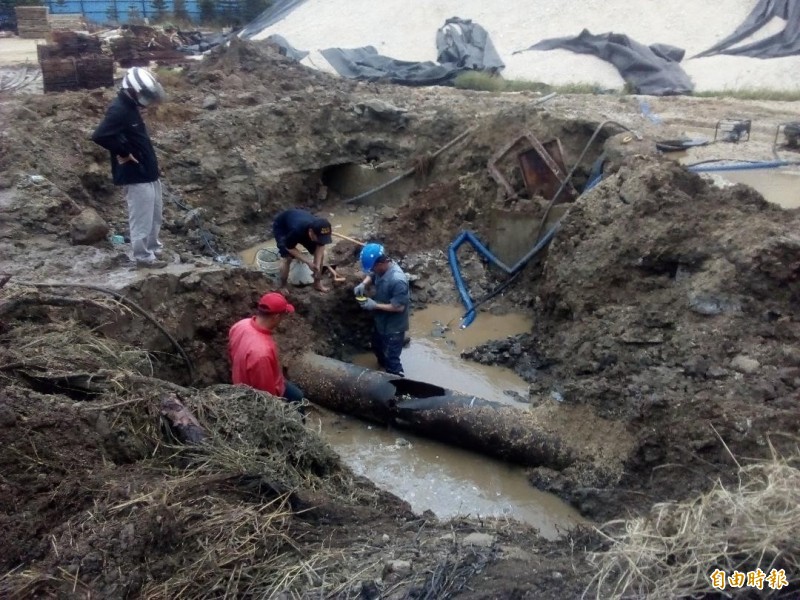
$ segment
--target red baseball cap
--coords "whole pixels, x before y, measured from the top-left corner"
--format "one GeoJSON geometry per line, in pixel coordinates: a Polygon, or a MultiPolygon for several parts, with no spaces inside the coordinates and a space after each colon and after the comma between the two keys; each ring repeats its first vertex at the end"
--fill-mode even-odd
{"type": "Polygon", "coordinates": [[[295,312],[295,307],[288,302],[283,295],[277,292],[272,292],[263,295],[259,301],[258,306],[259,311],[272,314],[286,314],[295,312]]]}

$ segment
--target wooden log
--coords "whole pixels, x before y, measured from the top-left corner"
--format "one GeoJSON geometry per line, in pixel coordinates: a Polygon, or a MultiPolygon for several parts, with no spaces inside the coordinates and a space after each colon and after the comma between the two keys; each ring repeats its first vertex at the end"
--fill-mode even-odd
{"type": "Polygon", "coordinates": [[[557,438],[545,432],[534,420],[530,412],[422,382],[392,376],[307,352],[292,363],[289,370],[290,378],[299,385],[308,399],[324,407],[375,422],[396,426],[430,438],[525,466],[544,466],[560,470],[574,462],[574,457],[557,438]]]}

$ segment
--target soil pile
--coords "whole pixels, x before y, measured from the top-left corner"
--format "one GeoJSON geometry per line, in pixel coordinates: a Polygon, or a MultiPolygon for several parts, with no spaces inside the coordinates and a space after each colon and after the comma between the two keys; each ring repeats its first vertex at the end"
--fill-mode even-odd
{"type": "MultiPolygon", "coordinates": [[[[532,394],[546,399],[555,393],[568,404],[590,404],[603,416],[626,421],[638,440],[622,484],[651,492],[656,498],[680,498],[707,485],[709,467],[714,474],[729,471],[730,461],[723,440],[737,457],[762,456],[770,443],[785,451],[798,431],[797,391],[800,386],[800,358],[796,350],[800,329],[795,316],[800,298],[798,216],[768,203],[744,185],[719,190],[674,164],[635,159],[571,208],[549,252],[541,281],[536,285],[536,333],[517,342],[531,355],[539,357],[539,370],[531,372],[526,361],[506,356],[532,383],[532,394]]],[[[505,349],[490,345],[477,353],[484,360],[505,349]]]]}

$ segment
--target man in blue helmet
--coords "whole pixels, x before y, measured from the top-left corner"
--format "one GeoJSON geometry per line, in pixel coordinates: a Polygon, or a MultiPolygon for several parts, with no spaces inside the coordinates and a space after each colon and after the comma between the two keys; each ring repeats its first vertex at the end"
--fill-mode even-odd
{"type": "Polygon", "coordinates": [[[374,326],[372,338],[373,351],[381,367],[388,373],[404,377],[403,367],[400,360],[405,334],[409,327],[410,300],[408,278],[397,263],[387,257],[383,246],[376,243],[369,243],[361,250],[360,259],[363,270],[368,273],[362,282],[353,289],[357,298],[365,296],[367,287],[371,283],[375,285],[374,295],[361,301],[362,309],[373,312],[374,326]]]}

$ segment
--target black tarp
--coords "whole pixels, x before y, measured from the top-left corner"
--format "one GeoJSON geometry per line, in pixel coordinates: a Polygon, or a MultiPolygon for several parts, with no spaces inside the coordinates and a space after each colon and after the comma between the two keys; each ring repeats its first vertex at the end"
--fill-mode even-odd
{"type": "Polygon", "coordinates": [[[555,49],[565,49],[578,53],[594,55],[614,65],[622,77],[633,89],[635,93],[650,95],[675,95],[692,93],[694,86],[691,80],[680,65],[685,53],[684,49],[664,44],[644,45],[623,34],[609,33],[594,35],[585,29],[577,36],[543,40],[526,49],[515,53],[533,50],[543,51],[555,49]]]}
{"type": "Polygon", "coordinates": [[[800,54],[800,0],[759,0],[758,4],[739,27],[730,35],[696,57],[702,57],[720,54],[747,56],[759,58],[773,58],[790,56],[800,54]],[[757,32],[775,17],[786,20],[785,28],[778,33],[761,40],[734,48],[731,47],[746,39],[757,32]]]}
{"type": "Polygon", "coordinates": [[[459,73],[469,70],[499,72],[504,66],[485,29],[472,21],[454,17],[446,21],[436,34],[438,63],[430,62],[403,61],[379,54],[373,46],[352,49],[332,48],[325,49],[320,52],[340,76],[366,81],[387,81],[398,84],[417,86],[449,84],[459,73]]]}
{"type": "Polygon", "coordinates": [[[269,7],[251,22],[245,26],[239,34],[241,38],[247,39],[280,21],[306,1],[307,0],[274,0],[269,7]]]}

